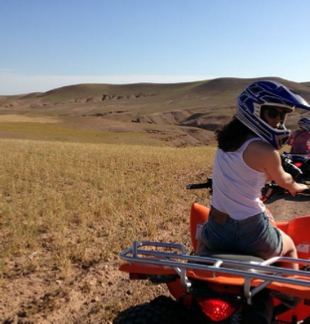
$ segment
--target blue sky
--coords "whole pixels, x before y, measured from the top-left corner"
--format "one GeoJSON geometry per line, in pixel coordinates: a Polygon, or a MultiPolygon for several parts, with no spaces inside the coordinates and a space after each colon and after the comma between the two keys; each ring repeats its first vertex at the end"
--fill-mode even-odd
{"type": "Polygon", "coordinates": [[[310,1],[305,0],[119,0],[0,0],[0,95],[7,95],[50,90],[61,86],[84,83],[109,83],[113,84],[146,82],[163,83],[192,81],[212,79],[220,77],[235,77],[244,78],[276,76],[298,82],[310,81],[310,1]]]}

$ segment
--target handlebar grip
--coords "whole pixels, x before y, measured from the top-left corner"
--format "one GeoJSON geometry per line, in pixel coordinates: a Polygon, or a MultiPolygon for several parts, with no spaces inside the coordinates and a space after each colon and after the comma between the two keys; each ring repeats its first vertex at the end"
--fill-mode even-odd
{"type": "Polygon", "coordinates": [[[207,183],[192,184],[188,184],[186,185],[186,189],[196,189],[211,188],[211,186],[209,182],[205,182],[207,183]]]}
{"type": "Polygon", "coordinates": [[[306,189],[302,192],[300,194],[310,195],[310,188],[306,189]]]}

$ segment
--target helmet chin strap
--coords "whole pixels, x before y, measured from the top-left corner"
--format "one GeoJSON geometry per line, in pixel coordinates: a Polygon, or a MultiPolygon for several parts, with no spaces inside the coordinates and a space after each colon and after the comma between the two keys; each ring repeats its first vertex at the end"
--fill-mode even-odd
{"type": "Polygon", "coordinates": [[[285,128],[284,124],[281,123],[279,127],[277,128],[280,130],[284,130],[285,128]]]}

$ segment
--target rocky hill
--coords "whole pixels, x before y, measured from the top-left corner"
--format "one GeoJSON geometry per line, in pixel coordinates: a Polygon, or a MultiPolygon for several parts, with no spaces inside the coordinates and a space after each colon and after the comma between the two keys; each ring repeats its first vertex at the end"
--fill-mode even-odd
{"type": "MultiPolygon", "coordinates": [[[[221,78],[196,82],[169,84],[156,84],[146,83],[121,85],[99,84],[82,84],[63,87],[55,89],[42,93],[34,93],[12,96],[0,96],[0,116],[14,116],[18,115],[30,118],[41,116],[57,118],[63,127],[97,131],[120,132],[137,132],[141,134],[158,134],[163,141],[174,143],[175,146],[192,145],[203,145],[211,142],[214,130],[221,124],[229,120],[235,112],[236,97],[249,84],[257,80],[266,79],[279,81],[301,95],[310,103],[310,82],[298,83],[274,77],[265,77],[263,78],[244,79],[238,78],[221,78]]],[[[294,130],[301,113],[308,115],[308,113],[297,111],[288,119],[287,126],[294,130]]]]}

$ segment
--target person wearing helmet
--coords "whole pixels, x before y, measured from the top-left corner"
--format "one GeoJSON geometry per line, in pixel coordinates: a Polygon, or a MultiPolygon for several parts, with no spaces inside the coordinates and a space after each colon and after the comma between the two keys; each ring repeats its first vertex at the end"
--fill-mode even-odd
{"type": "MultiPolygon", "coordinates": [[[[275,256],[283,256],[297,258],[297,250],[291,238],[282,231],[272,226],[267,215],[264,203],[260,200],[261,190],[265,183],[269,181],[274,181],[280,186],[286,189],[294,196],[308,187],[303,184],[296,183],[290,174],[284,171],[278,150],[285,144],[290,134],[289,130],[285,126],[287,114],[293,112],[295,108],[310,109],[309,104],[301,97],[281,84],[276,82],[267,80],[252,83],[238,96],[237,105],[237,112],[233,119],[216,132],[218,147],[216,151],[212,175],[212,187],[213,191],[209,218],[202,228],[198,242],[198,252],[206,250],[212,250],[258,256],[265,259],[275,256]]],[[[289,264],[284,266],[297,268],[297,264],[289,264]]]]}
{"type": "Polygon", "coordinates": [[[292,146],[291,147],[290,153],[293,154],[301,154],[310,155],[310,118],[304,117],[298,121],[298,125],[300,129],[293,132],[290,136],[287,143],[287,144],[292,146]]]}

